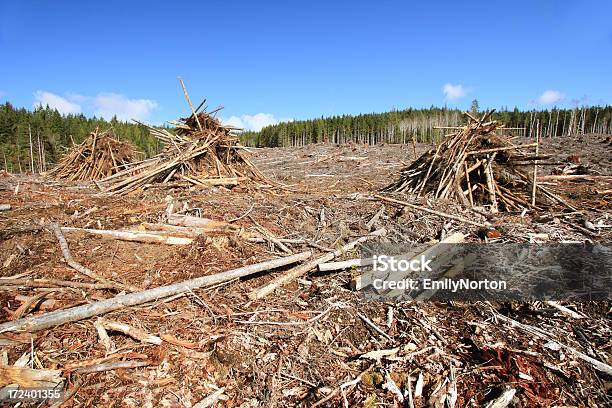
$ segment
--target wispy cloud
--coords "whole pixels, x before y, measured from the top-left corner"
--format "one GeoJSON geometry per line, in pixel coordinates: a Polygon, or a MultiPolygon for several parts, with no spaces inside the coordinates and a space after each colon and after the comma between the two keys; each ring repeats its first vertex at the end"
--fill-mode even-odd
{"type": "Polygon", "coordinates": [[[570,102],[573,107],[583,106],[587,106],[591,104],[591,98],[587,95],[585,95],[580,98],[572,98],[570,102]]]}
{"type": "Polygon", "coordinates": [[[58,110],[61,114],[76,114],[81,112],[81,107],[79,104],[72,102],[65,98],[55,94],[48,92],[39,90],[34,93],[34,102],[33,106],[36,107],[40,106],[44,107],[49,106],[50,108],[58,110]]]}
{"type": "Polygon", "coordinates": [[[157,102],[149,99],[131,99],[122,94],[112,93],[100,93],[95,96],[88,96],[76,94],[68,94],[64,97],[50,92],[38,90],[34,94],[34,106],[45,106],[47,105],[63,114],[76,113],[80,113],[85,110],[108,120],[115,116],[120,120],[127,121],[132,119],[143,120],[147,120],[154,109],[158,106],[157,102]]]}
{"type": "Polygon", "coordinates": [[[566,98],[560,91],[554,90],[545,90],[539,97],[534,100],[530,101],[531,104],[540,105],[550,105],[562,102],[566,98]]]}
{"type": "Polygon", "coordinates": [[[462,98],[466,96],[469,90],[461,84],[457,84],[447,83],[443,86],[442,90],[444,94],[446,100],[451,101],[457,100],[462,98]]]}
{"type": "Polygon", "coordinates": [[[157,102],[147,99],[130,99],[123,95],[114,93],[102,93],[94,97],[92,102],[96,115],[110,120],[115,114],[119,120],[127,121],[133,119],[142,120],[146,120],[154,109],[158,106],[157,102]]]}
{"type": "Polygon", "coordinates": [[[246,130],[259,131],[264,127],[278,123],[281,121],[286,121],[286,119],[279,120],[275,118],[273,114],[267,113],[259,113],[252,115],[232,116],[226,119],[221,119],[224,124],[232,126],[246,130]]]}

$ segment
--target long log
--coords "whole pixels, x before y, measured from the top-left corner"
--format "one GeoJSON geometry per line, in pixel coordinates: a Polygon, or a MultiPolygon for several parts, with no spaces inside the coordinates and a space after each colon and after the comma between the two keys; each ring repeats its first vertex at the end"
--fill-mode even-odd
{"type": "Polygon", "coordinates": [[[319,264],[318,267],[319,271],[323,272],[347,269],[354,267],[368,266],[373,264],[373,259],[370,258],[366,259],[360,258],[356,258],[358,259],[353,259],[342,261],[323,263],[319,264]]]}
{"type": "Polygon", "coordinates": [[[213,231],[240,231],[241,227],[222,221],[217,221],[206,218],[196,217],[187,215],[171,214],[168,217],[168,224],[179,226],[201,228],[213,231]]]}
{"type": "Polygon", "coordinates": [[[68,227],[61,227],[62,232],[83,232],[104,237],[107,238],[133,242],[152,243],[156,243],[172,245],[187,245],[191,244],[193,240],[191,238],[171,236],[162,236],[145,232],[134,231],[105,230],[68,227]]]}
{"type": "Polygon", "coordinates": [[[439,216],[445,218],[451,219],[472,225],[484,228],[488,225],[481,223],[475,222],[462,217],[456,216],[427,208],[415,205],[408,202],[394,199],[378,195],[374,195],[374,198],[391,203],[408,207],[416,210],[425,212],[439,216]]]}
{"type": "Polygon", "coordinates": [[[202,287],[212,285],[261,272],[266,271],[305,260],[313,254],[309,250],[295,255],[275,259],[215,274],[152,289],[119,296],[109,299],[67,309],[52,312],[37,316],[31,316],[6,323],[0,324],[0,333],[10,331],[20,331],[33,332],[103,314],[124,308],[141,304],[190,291],[202,287]]]}
{"type": "Polygon", "coordinates": [[[111,281],[100,275],[90,269],[85,267],[74,260],[70,251],[66,240],[62,233],[61,229],[57,223],[51,223],[50,227],[58,240],[61,251],[66,262],[70,267],[84,275],[89,277],[103,284],[110,285],[114,285],[115,288],[124,289],[131,291],[137,291],[139,288],[124,285],[111,281]]]}
{"type": "Polygon", "coordinates": [[[359,238],[345,245],[341,248],[333,252],[330,252],[322,256],[298,266],[284,273],[265,285],[252,291],[249,295],[250,298],[254,300],[263,298],[281,286],[286,284],[304,275],[310,271],[318,267],[319,264],[328,262],[340,255],[351,250],[361,243],[366,241],[371,238],[381,236],[386,234],[386,230],[382,228],[367,235],[359,238]]]}

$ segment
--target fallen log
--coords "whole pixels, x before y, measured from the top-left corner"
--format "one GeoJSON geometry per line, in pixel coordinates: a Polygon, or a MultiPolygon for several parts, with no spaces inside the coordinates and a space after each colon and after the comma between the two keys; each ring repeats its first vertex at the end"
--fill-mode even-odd
{"type": "Polygon", "coordinates": [[[151,234],[146,232],[130,231],[108,230],[91,229],[71,227],[63,227],[60,229],[64,232],[84,232],[89,234],[101,236],[107,238],[133,242],[152,243],[158,243],[172,245],[188,245],[192,243],[193,239],[185,237],[181,237],[161,235],[151,234]]]}
{"type": "Polygon", "coordinates": [[[373,264],[373,258],[362,259],[364,258],[359,258],[355,259],[352,259],[344,261],[331,262],[318,264],[318,270],[322,272],[348,269],[354,267],[368,266],[373,264]]]}
{"type": "Polygon", "coordinates": [[[12,208],[10,204],[0,204],[0,211],[7,211],[11,209],[12,208]]]}
{"type": "Polygon", "coordinates": [[[218,221],[206,218],[196,217],[187,215],[173,214],[168,215],[168,224],[178,226],[193,227],[210,231],[237,232],[241,230],[239,226],[222,221],[218,221]]]}
{"type": "Polygon", "coordinates": [[[402,201],[378,195],[374,195],[374,198],[391,203],[404,206],[420,211],[425,212],[436,215],[441,217],[458,221],[465,223],[483,228],[487,228],[487,224],[480,223],[457,216],[441,212],[424,207],[418,206],[405,201],[402,201]]]}
{"type": "Polygon", "coordinates": [[[267,271],[308,259],[312,254],[309,250],[295,255],[275,259],[215,274],[152,289],[118,296],[109,299],[67,309],[52,312],[36,316],[32,316],[17,320],[0,324],[0,333],[11,331],[19,331],[34,332],[59,325],[84,319],[117,310],[184,293],[201,287],[208,286],[262,272],[267,271]]]}
{"type": "Polygon", "coordinates": [[[70,267],[84,275],[89,277],[103,284],[112,285],[118,289],[123,289],[131,291],[135,291],[139,288],[124,285],[111,281],[98,274],[75,261],[70,251],[66,240],[61,229],[57,223],[51,223],[50,226],[54,233],[57,239],[64,258],[66,262],[70,267]]]}
{"type": "Polygon", "coordinates": [[[386,235],[386,231],[384,228],[375,231],[368,235],[359,238],[345,245],[341,248],[333,252],[328,253],[320,257],[298,266],[288,271],[274,279],[269,283],[252,291],[249,295],[250,298],[254,300],[263,298],[281,286],[286,284],[304,275],[315,268],[320,264],[328,262],[340,255],[351,250],[361,243],[375,237],[386,235]]]}

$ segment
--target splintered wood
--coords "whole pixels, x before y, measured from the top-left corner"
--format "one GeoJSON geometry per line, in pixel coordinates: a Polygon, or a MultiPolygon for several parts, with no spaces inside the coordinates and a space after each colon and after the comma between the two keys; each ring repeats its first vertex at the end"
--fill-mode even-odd
{"type": "Polygon", "coordinates": [[[209,187],[218,185],[223,186],[234,186],[247,180],[263,186],[268,183],[265,176],[252,164],[242,151],[244,149],[239,142],[239,138],[232,134],[234,128],[223,125],[213,114],[216,110],[209,113],[204,110],[198,113],[192,106],[188,98],[192,112],[191,116],[176,121],[174,133],[164,129],[149,127],[151,134],[166,144],[164,150],[156,156],[130,166],[126,169],[101,181],[100,185],[110,194],[125,194],[153,183],[172,183],[176,185],[209,187]]]}
{"type": "Polygon", "coordinates": [[[137,153],[137,149],[129,142],[117,139],[111,132],[99,132],[97,127],[81,144],[76,145],[65,154],[56,167],[49,171],[47,174],[55,178],[73,181],[98,180],[108,177],[126,168],[128,164],[135,160],[137,153]]]}
{"type": "Polygon", "coordinates": [[[535,203],[532,199],[533,178],[521,170],[515,161],[519,160],[523,162],[536,160],[537,155],[530,157],[519,151],[535,147],[537,143],[514,145],[509,138],[499,133],[503,128],[497,121],[486,121],[494,111],[490,111],[480,119],[470,118],[470,122],[464,127],[458,129],[455,133],[449,134],[441,144],[425,153],[403,170],[398,181],[386,187],[383,191],[414,193],[418,195],[430,195],[436,198],[444,198],[455,199],[467,207],[488,206],[493,213],[500,209],[508,211],[521,211],[526,208],[535,208],[535,203]]]}

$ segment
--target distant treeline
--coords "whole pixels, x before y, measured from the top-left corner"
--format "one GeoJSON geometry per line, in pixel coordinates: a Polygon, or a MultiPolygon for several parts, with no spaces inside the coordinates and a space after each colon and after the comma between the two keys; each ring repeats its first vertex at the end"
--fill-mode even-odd
{"type": "MultiPolygon", "coordinates": [[[[112,130],[120,139],[132,141],[148,158],[163,147],[159,140],[151,135],[145,126],[113,119],[107,121],[101,118],[89,118],[81,114],[62,115],[55,109],[39,107],[31,111],[24,108],[16,108],[7,102],[0,106],[0,167],[12,172],[42,171],[56,163],[63,152],[73,144],[82,142],[89,133],[97,127],[101,130],[112,130]]],[[[317,142],[344,143],[353,142],[369,144],[427,142],[438,139],[446,132],[435,127],[455,126],[465,123],[466,118],[460,110],[432,107],[428,109],[415,109],[395,110],[383,113],[338,116],[308,120],[286,122],[263,128],[260,132],[245,132],[240,135],[244,144],[250,146],[300,146],[317,142]]],[[[501,121],[509,128],[521,128],[510,130],[515,134],[533,136],[537,133],[543,137],[551,137],[571,134],[594,133],[612,134],[612,106],[595,106],[571,109],[557,109],[538,111],[524,111],[503,109],[494,114],[494,119],[501,121]]],[[[478,103],[474,100],[471,111],[475,115],[479,114],[478,103]]]]}
{"type": "MultiPolygon", "coordinates": [[[[244,145],[265,147],[288,146],[302,146],[307,144],[320,142],[341,143],[353,142],[373,144],[386,143],[396,143],[429,142],[442,136],[444,131],[435,127],[456,126],[466,123],[467,118],[460,110],[432,107],[428,109],[414,109],[394,110],[389,112],[354,115],[346,115],[315,119],[286,122],[266,127],[258,132],[244,132],[241,136],[244,145]]],[[[493,119],[501,121],[508,128],[520,128],[512,130],[513,134],[533,136],[537,133],[542,137],[552,137],[572,134],[595,133],[612,133],[612,105],[603,107],[597,106],[568,109],[559,109],[526,111],[502,109],[493,115],[493,119]]],[[[472,113],[477,114],[479,110],[477,101],[472,101],[472,113]]]]}
{"type": "Polygon", "coordinates": [[[57,162],[62,153],[74,143],[81,143],[89,133],[97,127],[101,130],[112,129],[118,138],[131,141],[147,156],[154,154],[160,147],[159,141],[154,137],[150,135],[146,127],[133,123],[119,121],[115,118],[109,121],[96,117],[88,118],[82,114],[74,115],[62,115],[55,109],[39,107],[31,111],[24,108],[17,109],[8,102],[0,106],[0,167],[11,172],[24,172],[31,171],[32,161],[36,172],[49,168],[52,164],[57,162]]]}

